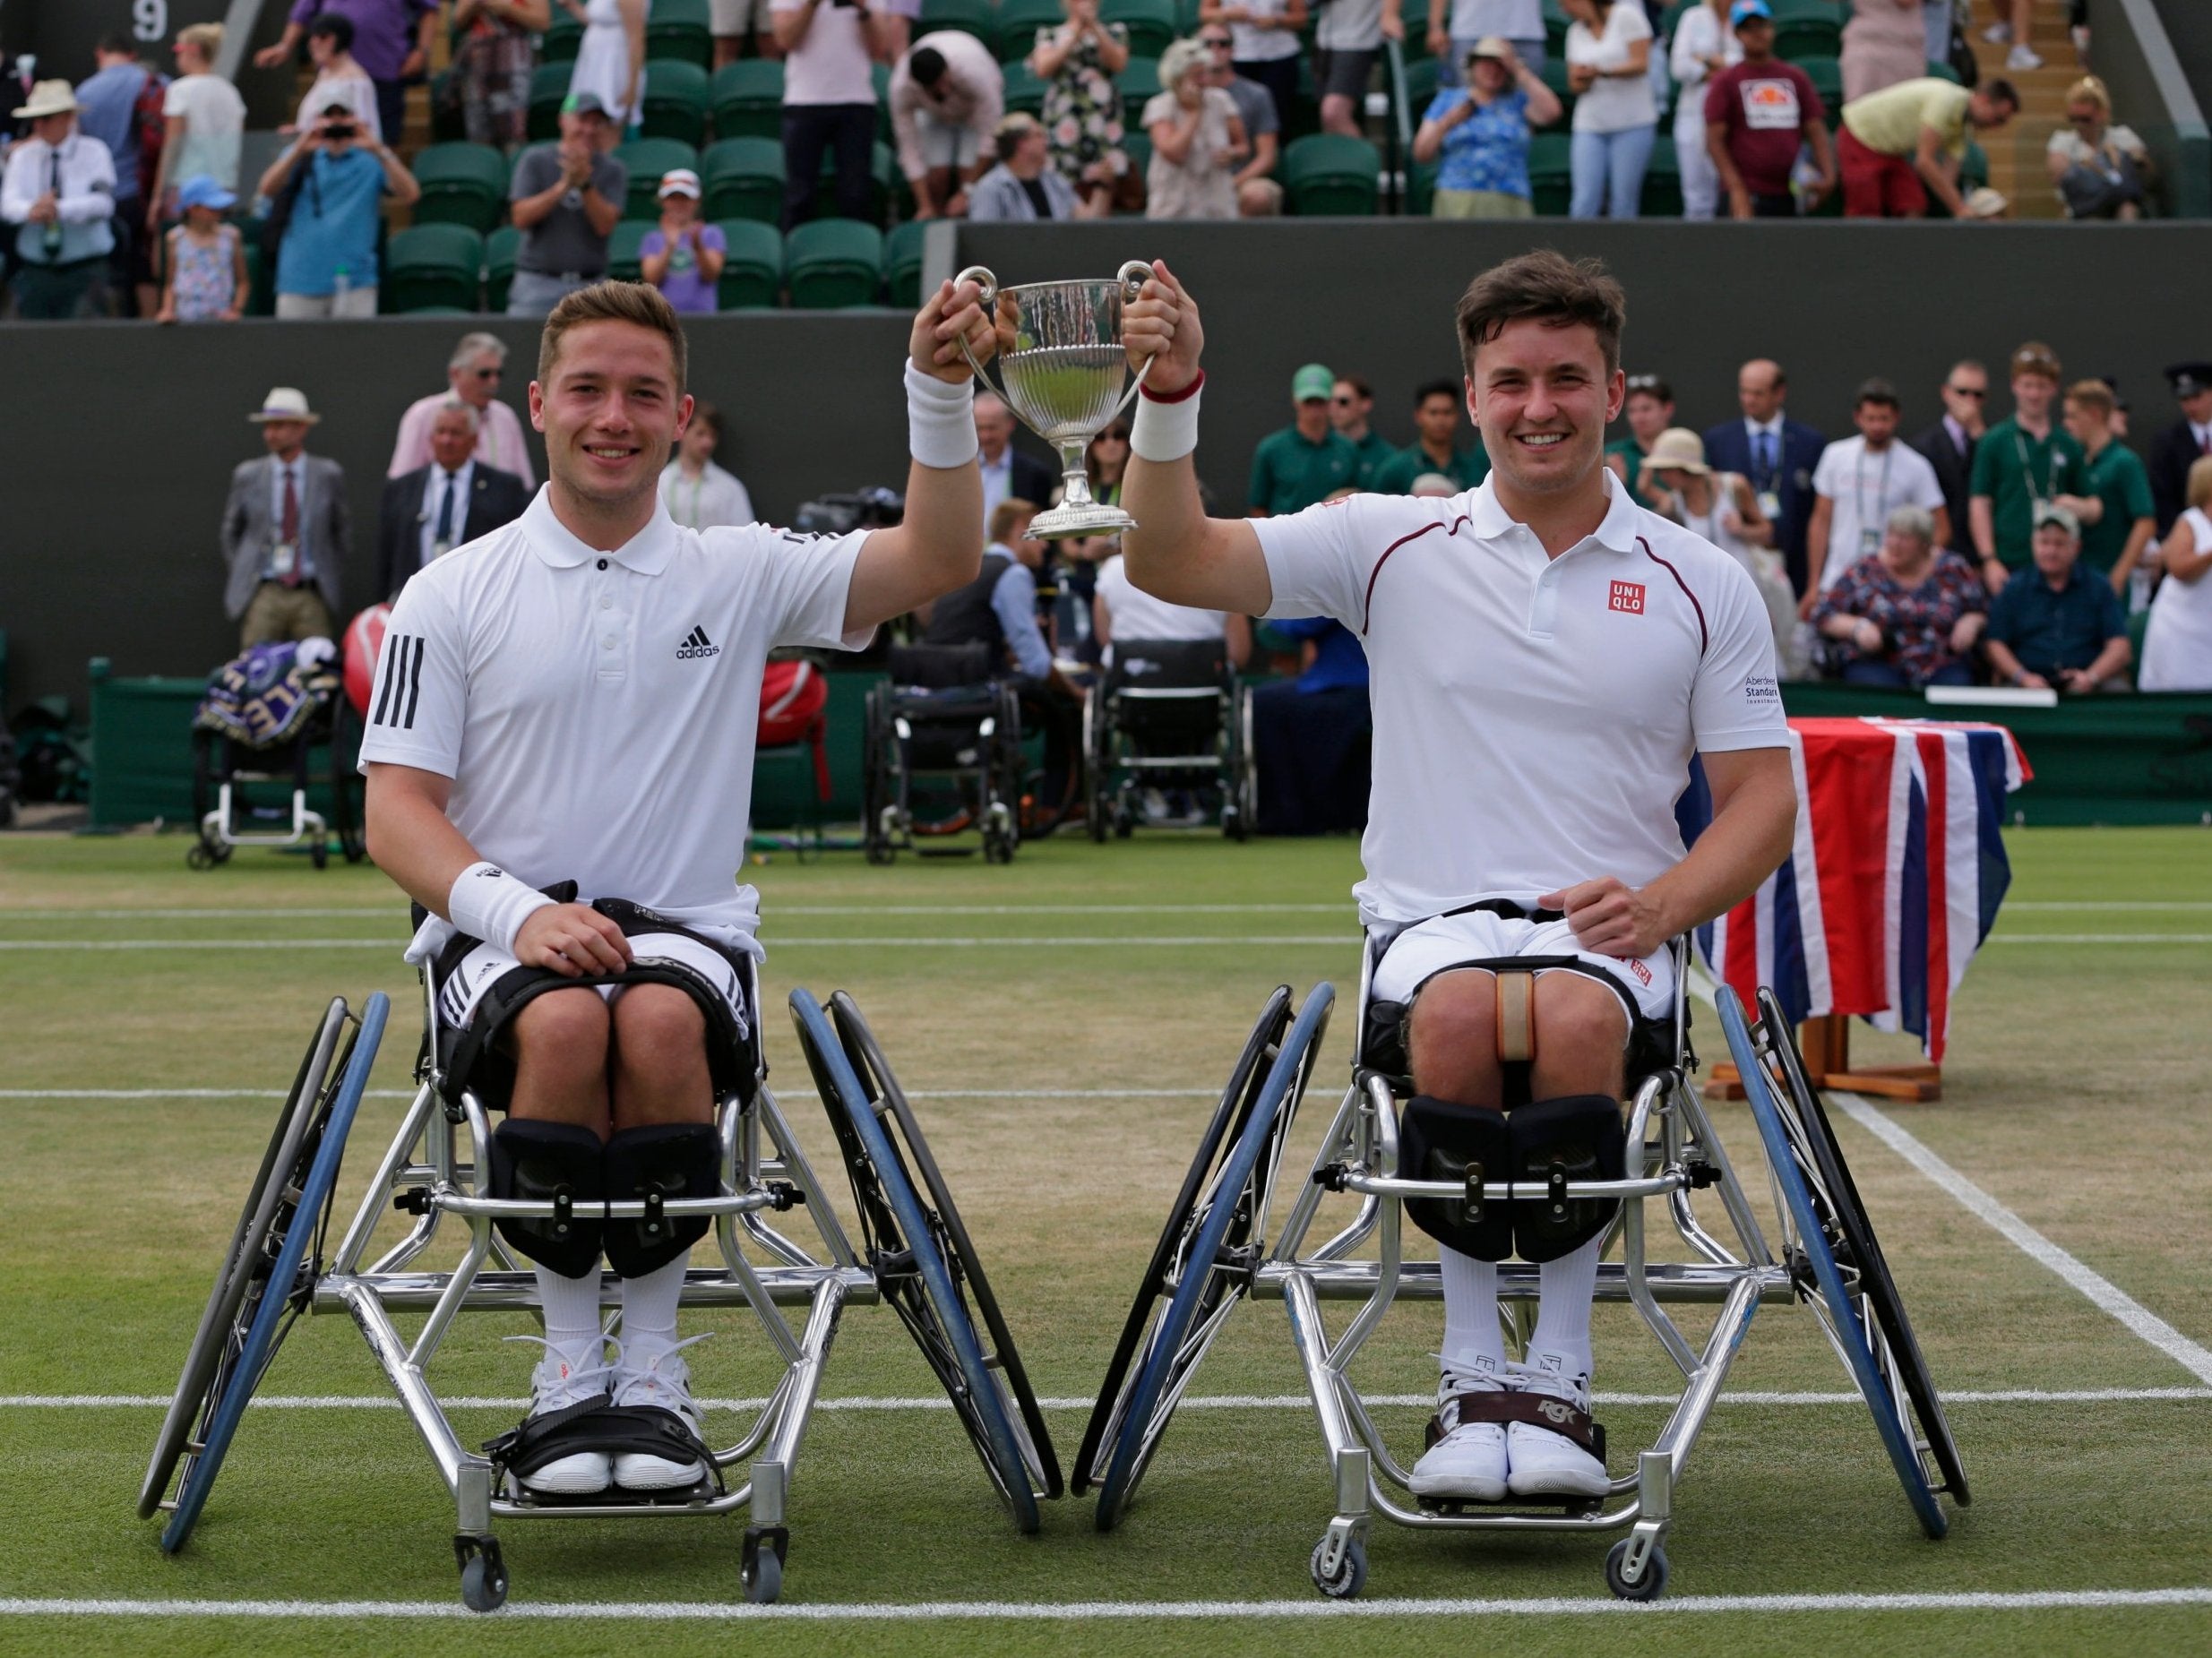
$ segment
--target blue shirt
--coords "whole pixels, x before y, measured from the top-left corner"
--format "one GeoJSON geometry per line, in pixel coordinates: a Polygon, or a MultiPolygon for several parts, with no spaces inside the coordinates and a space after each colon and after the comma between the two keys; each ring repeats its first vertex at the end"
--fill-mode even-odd
{"type": "Polygon", "coordinates": [[[2108,580],[2078,562],[2066,586],[2054,591],[2039,570],[2031,565],[2014,574],[1992,605],[1987,636],[2008,646],[2026,670],[2049,678],[2063,668],[2087,668],[2112,639],[2125,635],[2128,625],[2118,597],[2108,580]]]}
{"type": "MultiPolygon", "coordinates": [[[[1518,88],[1485,104],[1445,133],[1437,188],[1464,191],[1487,191],[1523,198],[1531,197],[1528,162],[1530,142],[1527,95],[1518,88]]],[[[1472,97],[1463,87],[1438,91],[1423,120],[1438,121],[1472,97]]]]}
{"type": "Polygon", "coordinates": [[[116,175],[117,202],[128,202],[140,196],[139,147],[134,141],[133,116],[136,102],[151,75],[137,64],[110,65],[97,72],[76,88],[79,130],[104,143],[111,153],[116,175]]]}
{"type": "Polygon", "coordinates": [[[991,605],[1020,672],[1030,678],[1041,680],[1048,676],[1054,664],[1037,622],[1035,574],[1016,557],[994,586],[991,605]]]}
{"type": "Polygon", "coordinates": [[[1313,659],[1299,675],[1295,684],[1301,694],[1355,686],[1364,689],[1369,684],[1369,665],[1356,633],[1330,616],[1270,621],[1263,625],[1278,638],[1297,640],[1313,640],[1316,648],[1313,659]]]}
{"type": "Polygon", "coordinates": [[[275,287],[278,293],[315,296],[333,294],[338,269],[345,267],[351,288],[372,286],[378,280],[376,254],[380,198],[387,188],[383,164],[370,152],[355,147],[337,157],[318,150],[307,161],[308,176],[298,191],[280,251],[275,287]]]}

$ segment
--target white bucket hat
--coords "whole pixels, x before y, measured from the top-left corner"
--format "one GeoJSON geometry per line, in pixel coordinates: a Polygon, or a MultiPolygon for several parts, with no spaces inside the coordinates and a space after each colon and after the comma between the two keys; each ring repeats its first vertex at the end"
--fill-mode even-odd
{"type": "Polygon", "coordinates": [[[1665,468],[1677,469],[1695,475],[1706,475],[1710,469],[1706,460],[1702,438],[1692,429],[1676,427],[1665,429],[1654,442],[1652,449],[1643,462],[1644,468],[1654,470],[1665,468]]]}
{"type": "Polygon", "coordinates": [[[266,395],[262,408],[247,417],[250,422],[259,424],[267,422],[296,420],[314,424],[322,417],[312,412],[306,393],[295,388],[280,386],[271,389],[266,395]]]}
{"type": "Polygon", "coordinates": [[[79,107],[70,82],[63,79],[38,81],[32,87],[27,104],[13,110],[13,118],[34,119],[77,111],[79,107]]]}

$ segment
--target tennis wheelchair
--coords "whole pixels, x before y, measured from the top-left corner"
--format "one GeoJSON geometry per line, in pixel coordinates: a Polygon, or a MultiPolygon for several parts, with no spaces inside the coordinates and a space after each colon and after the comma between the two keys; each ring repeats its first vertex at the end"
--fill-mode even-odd
{"type": "Polygon", "coordinates": [[[1240,842],[1248,837],[1256,812],[1257,786],[1249,694],[1235,672],[1223,640],[1115,640],[1112,660],[1084,705],[1083,743],[1089,793],[1087,819],[1093,841],[1129,837],[1143,817],[1138,802],[1144,790],[1189,791],[1202,803],[1199,816],[1217,818],[1225,835],[1240,842]]]}
{"type": "Polygon", "coordinates": [[[986,863],[1010,863],[1020,840],[1020,810],[1027,773],[1018,691],[995,674],[989,647],[976,641],[959,645],[891,646],[887,659],[888,680],[867,693],[864,729],[864,851],[869,863],[890,864],[902,849],[939,855],[968,855],[976,846],[925,846],[922,843],[977,830],[986,863]]]}
{"type": "Polygon", "coordinates": [[[193,805],[196,838],[185,855],[188,866],[201,872],[226,863],[238,846],[306,847],[316,869],[326,868],[333,843],[348,863],[359,863],[367,854],[358,806],[359,785],[350,764],[356,737],[335,658],[283,642],[255,646],[214,672],[193,722],[193,805]],[[323,788],[332,809],[330,817],[308,806],[310,788],[323,788]]]}
{"type": "MultiPolygon", "coordinates": [[[[382,992],[356,1011],[337,999],[323,1012],[283,1104],[203,1311],[139,1496],[140,1516],[165,1516],[160,1547],[175,1554],[193,1534],[252,1398],[286,1334],[301,1316],[343,1311],[355,1321],[455,1500],[454,1549],[465,1604],[486,1612],[505,1602],[510,1576],[494,1524],[509,1520],[745,1516],[738,1579],[749,1601],[779,1598],[790,1541],[786,1501],[834,1335],[847,1306],[889,1303],[920,1347],[1020,1531],[1040,1529],[1040,1501],[1060,1496],[1063,1478],[1046,1422],[973,1242],[905,1096],[858,1007],[841,991],[824,1007],[805,989],[792,992],[789,1008],[811,1081],[826,1108],[859,1218],[856,1238],[840,1222],[771,1089],[753,1032],[710,1040],[718,1169],[710,1189],[655,1178],[633,1183],[633,1197],[581,1201],[566,1183],[533,1197],[497,1196],[492,1113],[500,1095],[490,1048],[439,1022],[436,966],[424,972],[425,1024],[413,1095],[344,1230],[331,1236],[339,1169],[391,1012],[382,992]],[[708,1451],[705,1476],[691,1490],[565,1499],[538,1493],[510,1476],[515,1433],[469,1448],[432,1387],[431,1367],[460,1313],[536,1310],[535,1275],[510,1253],[495,1221],[560,1228],[604,1215],[606,1224],[710,1230],[684,1278],[683,1307],[748,1307],[784,1372],[735,1444],[708,1451]],[[455,1268],[432,1271],[423,1259],[451,1225],[464,1248],[455,1268]],[[379,1229],[397,1213],[406,1231],[379,1245],[379,1229]],[[399,1319],[422,1315],[410,1339],[399,1319]]],[[[677,984],[708,1007],[710,1032],[732,1025],[726,1005],[676,961],[640,955],[624,981],[677,984]]],[[[618,1280],[601,1274],[601,1308],[619,1307],[618,1280]]]]}
{"type": "MultiPolygon", "coordinates": [[[[1331,985],[1317,985],[1294,1014],[1287,987],[1274,992],[1235,1064],[1149,1263],[1070,1473],[1072,1490],[1094,1492],[1099,1529],[1121,1524],[1198,1367],[1241,1300],[1281,1300],[1318,1418],[1334,1492],[1334,1512],[1309,1561],[1315,1587],[1332,1599],[1357,1596],[1367,1579],[1367,1536],[1375,1516],[1411,1529],[1602,1533],[1628,1528],[1605,1559],[1605,1584],[1621,1599],[1649,1602],[1665,1591],[1675,1488],[1758,1308],[1799,1301],[1811,1308],[1863,1397],[1915,1515],[1930,1539],[1947,1534],[1947,1506],[1970,1499],[1960,1456],[1874,1233],[1778,1003],[1762,988],[1754,1020],[1726,985],[1717,991],[1719,1024],[1743,1078],[1768,1166],[1776,1231],[1771,1233],[1719,1142],[1695,1086],[1681,941],[1673,1019],[1640,1029],[1631,1056],[1631,1100],[1620,1161],[1508,1157],[1503,1170],[1469,1159],[1446,1180],[1431,1159],[1408,1168],[1400,1112],[1410,1095],[1400,1006],[1369,1000],[1373,952],[1362,971],[1360,1030],[1352,1078],[1304,1183],[1286,1190],[1280,1164],[1334,1001],[1331,985]],[[1403,1258],[1405,1206],[1424,1200],[1467,1216],[1564,1213],[1570,1205],[1614,1205],[1597,1299],[1631,1304],[1682,1375],[1682,1391],[1656,1441],[1633,1455],[1605,1499],[1507,1499],[1496,1504],[1421,1499],[1352,1376],[1361,1349],[1398,1300],[1442,1301],[1441,1267],[1403,1258]],[[1666,1309],[1679,1303],[1718,1307],[1702,1348],[1691,1344],[1666,1309]],[[1324,1236],[1321,1216],[1336,1193],[1357,1204],[1338,1231],[1324,1236]],[[1652,1244],[1670,1226],[1683,1259],[1661,1260],[1652,1244]],[[1717,1233],[1692,1202],[1705,1191],[1717,1203],[1717,1233]],[[1354,1310],[1332,1332],[1323,1307],[1341,1303],[1354,1310]]],[[[1508,1348],[1528,1337],[1539,1268],[1509,1260],[1496,1269],[1508,1348]]]]}

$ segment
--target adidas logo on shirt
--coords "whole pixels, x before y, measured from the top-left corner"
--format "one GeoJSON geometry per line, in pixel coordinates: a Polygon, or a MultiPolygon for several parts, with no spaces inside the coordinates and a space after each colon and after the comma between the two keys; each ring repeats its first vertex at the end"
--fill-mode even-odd
{"type": "Polygon", "coordinates": [[[710,640],[702,627],[695,627],[678,647],[676,654],[678,660],[712,657],[719,654],[721,648],[710,640]]]}

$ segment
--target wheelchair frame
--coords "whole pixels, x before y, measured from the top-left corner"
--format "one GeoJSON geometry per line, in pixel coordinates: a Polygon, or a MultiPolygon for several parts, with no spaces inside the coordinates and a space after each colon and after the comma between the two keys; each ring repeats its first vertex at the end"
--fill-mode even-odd
{"type": "Polygon", "coordinates": [[[359,863],[367,854],[358,808],[358,782],[340,759],[340,738],[351,709],[340,691],[323,698],[297,736],[266,750],[256,750],[217,731],[197,727],[194,733],[194,809],[197,839],[185,854],[189,868],[203,871],[227,862],[236,847],[253,846],[279,849],[306,845],[316,869],[327,867],[333,829],[339,850],[348,863],[359,863]],[[241,817],[277,816],[283,809],[254,804],[253,788],[289,780],[288,828],[284,830],[237,829],[241,817]],[[306,805],[308,787],[320,779],[331,792],[334,822],[306,805]],[[318,779],[311,758],[318,747],[329,754],[328,773],[318,779]],[[239,764],[241,757],[254,757],[272,764],[239,764]]]}
{"type": "MultiPolygon", "coordinates": [[[[1131,790],[1144,786],[1215,786],[1221,793],[1220,826],[1225,836],[1240,842],[1248,837],[1256,816],[1257,784],[1250,694],[1226,660],[1222,680],[1214,685],[1166,686],[1113,685],[1106,674],[1084,702],[1082,737],[1088,786],[1087,819],[1093,842],[1129,838],[1140,820],[1127,800],[1131,790]],[[1131,733],[1118,706],[1123,699],[1139,705],[1215,700],[1219,713],[1213,752],[1183,755],[1145,755],[1128,752],[1131,733]]],[[[1116,641],[1116,649],[1140,649],[1149,640],[1116,641]]]]}
{"type": "Polygon", "coordinates": [[[985,860],[997,864],[1011,862],[1020,841],[1020,803],[1025,772],[1019,696],[1011,686],[994,678],[951,690],[991,691],[993,709],[974,717],[977,760],[973,765],[925,766],[914,763],[915,722],[921,710],[900,707],[911,694],[886,682],[867,692],[864,734],[864,852],[870,863],[891,864],[900,850],[924,851],[928,855],[964,855],[974,848],[922,848],[917,842],[973,827],[979,829],[985,860]],[[961,791],[963,810],[951,827],[917,825],[912,788],[917,780],[950,781],[961,791]]]}

